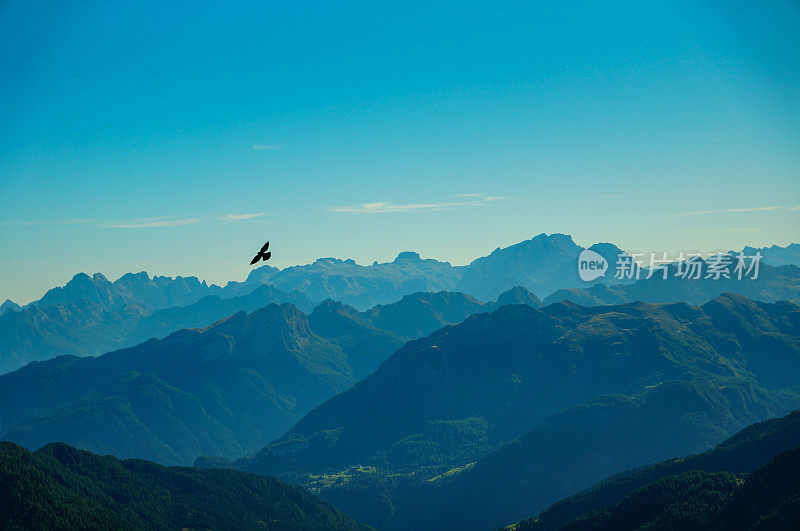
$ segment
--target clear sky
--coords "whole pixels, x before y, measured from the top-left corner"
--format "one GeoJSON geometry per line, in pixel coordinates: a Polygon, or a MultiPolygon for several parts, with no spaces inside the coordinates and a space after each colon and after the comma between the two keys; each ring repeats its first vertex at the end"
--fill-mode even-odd
{"type": "Polygon", "coordinates": [[[112,280],[127,271],[193,275],[218,283],[245,278],[252,254],[269,238],[275,266],[284,267],[331,255],[364,263],[390,260],[402,249],[460,264],[541,232],[569,232],[580,245],[609,240],[630,251],[720,250],[800,241],[800,3],[787,1],[459,2],[48,2],[6,0],[0,4],[0,295],[24,304],[80,272],[102,272],[112,280]]]}

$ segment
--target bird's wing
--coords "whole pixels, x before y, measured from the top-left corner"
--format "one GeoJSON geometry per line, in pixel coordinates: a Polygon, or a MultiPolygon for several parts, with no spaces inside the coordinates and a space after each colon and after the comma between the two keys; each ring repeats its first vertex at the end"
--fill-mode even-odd
{"type": "Polygon", "coordinates": [[[269,248],[269,241],[267,241],[265,245],[262,247],[260,252],[263,253],[269,248]]]}
{"type": "Polygon", "coordinates": [[[257,262],[258,262],[261,257],[261,254],[259,253],[252,259],[251,264],[252,265],[253,265],[257,262]]]}

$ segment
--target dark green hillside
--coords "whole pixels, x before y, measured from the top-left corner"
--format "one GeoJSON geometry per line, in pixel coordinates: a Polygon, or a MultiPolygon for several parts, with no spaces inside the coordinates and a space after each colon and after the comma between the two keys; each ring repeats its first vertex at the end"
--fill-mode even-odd
{"type": "Polygon", "coordinates": [[[111,456],[103,457],[59,443],[48,445],[33,453],[9,442],[0,442],[0,528],[5,529],[277,529],[286,530],[327,529],[366,529],[325,502],[300,489],[286,485],[275,479],[229,470],[201,470],[186,468],[170,468],[139,460],[120,460],[111,456]]]}
{"type": "MultiPolygon", "coordinates": [[[[796,448],[780,455],[763,467],[748,475],[736,476],[726,472],[711,473],[699,471],[691,471],[665,478],[636,490],[612,507],[588,514],[562,526],[563,531],[622,531],[642,529],[665,530],[736,530],[745,529],[794,530],[800,528],[800,448],[796,448]]],[[[517,530],[530,529],[530,526],[518,525],[517,530]]]]}
{"type": "Polygon", "coordinates": [[[667,477],[698,469],[707,473],[725,472],[738,475],[751,472],[764,465],[779,454],[800,445],[800,411],[795,411],[783,417],[772,419],[749,426],[713,448],[703,453],[679,459],[671,459],[652,465],[617,474],[584,491],[556,503],[544,511],[535,519],[527,520],[519,524],[519,529],[553,530],[559,529],[568,522],[593,511],[598,511],[618,503],[633,491],[667,477]]]}
{"type": "Polygon", "coordinates": [[[328,474],[329,485],[317,479],[308,485],[318,487],[321,495],[355,518],[384,529],[429,528],[446,529],[491,529],[515,521],[535,507],[545,507],[559,498],[587,487],[614,472],[671,455],[691,452],[708,446],[749,421],[769,412],[773,401],[761,391],[742,385],[730,385],[724,393],[717,392],[717,385],[698,382],[669,382],[629,398],[623,395],[606,396],[552,415],[521,437],[471,462],[465,454],[463,462],[468,466],[455,467],[430,482],[421,473],[403,474],[349,469],[345,471],[346,481],[336,482],[337,474],[328,474]],[[742,403],[748,404],[749,412],[741,409],[742,403]]]}

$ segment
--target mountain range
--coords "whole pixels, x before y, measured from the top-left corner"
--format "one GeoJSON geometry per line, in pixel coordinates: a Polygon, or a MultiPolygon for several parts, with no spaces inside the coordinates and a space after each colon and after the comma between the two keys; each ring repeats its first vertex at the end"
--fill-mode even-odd
{"type": "Polygon", "coordinates": [[[800,405],[800,308],[788,302],[767,304],[728,293],[701,306],[639,303],[590,308],[565,302],[538,309],[523,305],[506,305],[491,313],[475,314],[463,322],[406,344],[365,379],[311,411],[283,436],[256,454],[233,464],[240,469],[283,477],[308,486],[358,520],[383,529],[426,528],[485,529],[519,519],[614,472],[668,457],[704,450],[748,424],[783,413],[800,405]]]}
{"type": "MultiPolygon", "coordinates": [[[[99,274],[92,276],[78,274],[63,287],[50,290],[43,299],[20,310],[7,312],[0,316],[0,374],[20,367],[31,361],[44,360],[61,355],[90,356],[133,345],[154,337],[158,338],[180,329],[203,327],[239,311],[252,311],[273,302],[291,302],[307,310],[313,305],[299,292],[285,293],[268,286],[261,286],[246,296],[223,299],[218,295],[205,295],[186,306],[169,306],[153,310],[141,301],[145,300],[165,302],[163,297],[133,297],[129,288],[117,289],[119,281],[112,283],[99,274]]],[[[183,292],[172,298],[186,302],[200,296],[204,285],[196,283],[197,290],[183,292]]]]}
{"type": "Polygon", "coordinates": [[[785,265],[796,265],[800,266],[800,243],[793,243],[785,247],[781,247],[777,245],[773,245],[768,247],[755,248],[750,246],[745,246],[742,251],[745,255],[753,256],[757,253],[761,254],[765,263],[775,267],[785,265]]]}
{"type": "MultiPolygon", "coordinates": [[[[162,339],[152,339],[136,346],[93,357],[61,356],[0,376],[0,437],[34,448],[56,440],[98,452],[108,452],[121,457],[139,457],[169,464],[187,464],[202,454],[219,454],[234,457],[252,452],[283,433],[307,411],[371,373],[388,356],[407,341],[460,321],[485,307],[493,308],[464,295],[444,292],[411,294],[394,304],[378,306],[364,313],[328,299],[307,316],[292,304],[270,304],[249,314],[242,310],[205,328],[180,330],[162,339]]],[[[259,305],[272,289],[264,285],[250,295],[232,299],[204,299],[195,304],[215,309],[238,300],[259,305]]],[[[174,309],[164,309],[139,322],[139,326],[161,324],[167,315],[175,322],[174,309]]],[[[536,302],[534,296],[519,288],[503,295],[500,300],[536,302]]]]}
{"type": "Polygon", "coordinates": [[[692,304],[702,304],[725,292],[737,293],[753,299],[768,302],[784,300],[800,303],[800,267],[793,265],[786,265],[775,267],[762,263],[759,268],[757,277],[743,275],[740,279],[735,271],[736,263],[735,258],[725,266],[717,279],[708,261],[697,260],[697,275],[684,276],[686,270],[677,264],[673,263],[657,271],[650,277],[645,276],[632,283],[611,285],[600,283],[584,288],[560,289],[544,299],[543,304],[547,305],[565,300],[569,300],[578,304],[590,306],[620,304],[637,301],[656,303],[671,302],[686,302],[692,304]]]}
{"type": "MultiPolygon", "coordinates": [[[[42,360],[65,354],[86,356],[134,345],[152,337],[161,338],[181,328],[203,327],[238,311],[252,311],[267,304],[289,302],[307,313],[322,300],[333,299],[363,311],[399,300],[415,292],[459,291],[488,302],[517,285],[546,298],[546,304],[568,299],[583,305],[616,304],[638,300],[649,302],[686,302],[701,304],[725,291],[736,292],[757,299],[771,301],[784,299],[799,302],[800,270],[795,266],[771,267],[763,263],[760,281],[664,281],[660,276],[632,283],[619,283],[608,273],[600,285],[581,281],[577,273],[577,259],[584,248],[575,244],[569,236],[540,234],[532,239],[501,249],[462,267],[419,257],[416,252],[402,252],[393,262],[361,266],[352,260],[320,259],[309,265],[279,269],[265,265],[252,271],[245,282],[230,282],[224,287],[206,284],[195,277],[150,277],[145,273],[127,274],[112,283],[99,273],[94,275],[78,274],[64,286],[51,289],[40,299],[22,308],[8,300],[0,308],[0,375],[35,360],[42,360]]],[[[612,264],[624,253],[613,244],[603,243],[589,247],[612,264]]],[[[797,245],[761,249],[767,257],[787,261],[797,245]]]]}

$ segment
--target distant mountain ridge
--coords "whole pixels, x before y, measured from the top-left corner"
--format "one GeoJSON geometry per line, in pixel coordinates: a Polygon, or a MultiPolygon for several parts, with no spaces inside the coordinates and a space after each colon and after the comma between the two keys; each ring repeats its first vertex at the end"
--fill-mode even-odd
{"type": "Polygon", "coordinates": [[[691,304],[702,304],[725,292],[737,293],[752,299],[770,302],[785,300],[800,303],[800,267],[793,265],[773,267],[765,263],[760,263],[757,279],[743,274],[740,280],[735,272],[736,264],[734,256],[731,262],[724,267],[725,275],[718,278],[709,275],[709,261],[698,260],[700,274],[698,278],[681,276],[685,270],[679,271],[677,263],[673,263],[653,273],[648,279],[646,275],[632,283],[612,285],[601,283],[585,288],[560,289],[544,299],[543,304],[548,305],[566,300],[589,306],[623,304],[636,301],[653,303],[676,302],[685,302],[691,304]]]}
{"type": "Polygon", "coordinates": [[[21,311],[22,307],[14,302],[8,299],[6,299],[0,306],[0,316],[7,312],[12,311],[21,311]]]}
{"type": "MultiPolygon", "coordinates": [[[[64,286],[51,289],[39,300],[32,303],[43,306],[73,302],[78,298],[89,300],[101,298],[102,292],[112,291],[118,300],[140,304],[152,310],[191,304],[208,295],[215,295],[224,298],[246,295],[259,285],[268,284],[287,292],[298,290],[314,303],[330,298],[361,309],[398,300],[404,295],[416,292],[461,291],[484,301],[493,300],[501,293],[515,286],[522,286],[544,298],[557,290],[586,286],[577,277],[577,257],[584,248],[574,243],[570,235],[556,233],[549,235],[542,233],[528,240],[503,248],[497,248],[490,255],[476,259],[467,266],[451,266],[449,262],[421,258],[417,252],[403,251],[391,262],[361,266],[351,259],[321,258],[310,264],[294,266],[281,269],[266,265],[252,270],[244,282],[230,281],[223,287],[201,281],[196,277],[149,276],[146,272],[128,273],[111,283],[100,272],[92,276],[80,273],[64,286]]],[[[784,247],[776,246],[757,248],[747,246],[741,251],[748,255],[762,254],[764,263],[773,267],[791,264],[800,266],[800,244],[794,243],[784,247]]],[[[587,248],[600,254],[613,266],[617,257],[627,254],[613,243],[597,243],[587,248]]],[[[16,303],[7,299],[0,308],[0,315],[6,311],[20,309],[16,303]]]]}
{"type": "MultiPolygon", "coordinates": [[[[252,270],[244,282],[230,282],[224,287],[209,285],[195,277],[150,277],[146,272],[129,273],[112,282],[99,273],[90,276],[80,272],[64,286],[51,289],[41,299],[22,308],[8,300],[0,308],[0,374],[19,367],[30,361],[46,359],[59,355],[96,355],[113,349],[132,345],[150,337],[162,337],[180,328],[206,326],[238,310],[251,311],[270,302],[291,302],[307,312],[322,300],[331,299],[364,311],[376,306],[390,304],[416,292],[463,292],[484,303],[517,286],[546,297],[546,304],[566,299],[585,305],[625,303],[636,300],[651,302],[683,301],[700,304],[726,291],[741,293],[751,298],[769,301],[784,299],[800,302],[800,267],[788,265],[777,268],[762,264],[763,274],[771,279],[758,283],[708,282],[661,283],[658,279],[617,285],[610,272],[603,277],[604,284],[591,285],[578,277],[577,260],[584,248],[575,244],[570,236],[561,234],[540,234],[530,239],[496,251],[463,267],[421,257],[414,251],[403,251],[391,262],[362,266],[351,260],[324,258],[310,264],[280,269],[266,265],[252,270]],[[268,284],[273,287],[245,300],[257,289],[268,284]]],[[[625,253],[611,243],[599,243],[588,247],[612,264],[625,253]]],[[[773,255],[794,253],[799,246],[794,244],[784,248],[768,248],[773,255]]]]}
{"type": "Polygon", "coordinates": [[[282,270],[269,266],[264,266],[254,269],[243,283],[230,282],[225,287],[225,293],[240,294],[260,284],[270,284],[283,291],[299,290],[314,302],[331,298],[363,310],[379,304],[393,302],[410,293],[423,292],[453,291],[460,277],[460,267],[454,267],[448,262],[420,258],[419,254],[410,252],[400,252],[394,261],[385,263],[376,262],[369,266],[363,266],[350,259],[320,258],[311,264],[288,267],[282,270]]]}
{"type": "Polygon", "coordinates": [[[753,256],[757,253],[761,254],[765,263],[774,267],[778,267],[784,265],[791,265],[800,266],[800,243],[793,243],[785,247],[774,245],[767,247],[756,248],[749,246],[745,246],[742,251],[746,255],[753,256]]]}
{"type": "Polygon", "coordinates": [[[76,274],[65,286],[53,288],[45,293],[44,297],[30,304],[43,308],[55,305],[63,305],[81,301],[98,302],[110,310],[117,310],[128,304],[137,304],[152,310],[174,306],[182,306],[194,303],[201,298],[208,295],[222,295],[222,288],[215,285],[210,286],[196,277],[172,277],[156,276],[150,278],[146,271],[135,274],[129,272],[112,283],[100,273],[96,273],[91,277],[84,273],[76,274]]]}
{"type": "MultiPolygon", "coordinates": [[[[291,302],[308,311],[312,304],[299,292],[285,293],[268,286],[258,287],[246,296],[222,299],[217,295],[207,295],[186,306],[176,306],[153,310],[138,301],[145,299],[132,297],[127,289],[120,290],[100,274],[92,276],[78,275],[63,288],[49,291],[45,298],[16,312],[7,312],[0,316],[0,374],[16,369],[31,361],[39,361],[62,355],[97,355],[119,348],[134,345],[153,337],[163,337],[181,328],[197,328],[207,326],[238,311],[253,311],[274,302],[291,302]]],[[[180,295],[171,300],[191,300],[203,291],[183,290],[178,284],[180,295]]]]}
{"type": "MultiPolygon", "coordinates": [[[[497,248],[490,255],[476,259],[465,267],[456,290],[470,294],[482,300],[491,300],[501,293],[515,286],[522,286],[544,298],[557,290],[588,285],[578,276],[578,260],[581,253],[585,248],[574,243],[570,235],[556,234],[547,235],[542,233],[529,240],[504,248],[497,248]]],[[[603,256],[612,269],[618,258],[627,254],[611,243],[597,243],[588,248],[603,256]]],[[[607,275],[607,281],[616,282],[612,275],[607,275]]]]}

